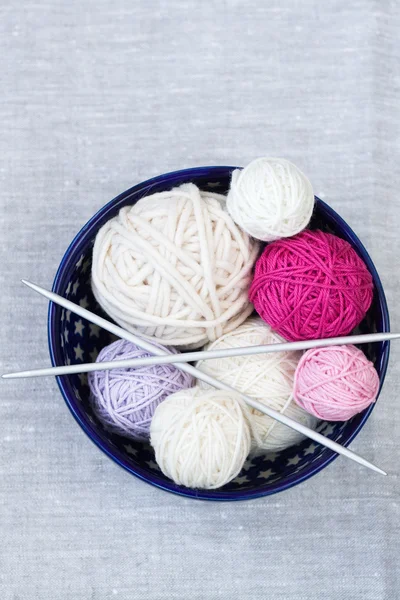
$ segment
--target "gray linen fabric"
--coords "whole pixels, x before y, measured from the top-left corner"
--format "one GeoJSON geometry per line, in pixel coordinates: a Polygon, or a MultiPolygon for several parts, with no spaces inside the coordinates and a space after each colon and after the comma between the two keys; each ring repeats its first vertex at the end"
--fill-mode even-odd
{"type": "MultiPolygon", "coordinates": [[[[3,0],[0,7],[0,168],[1,236],[0,247],[1,371],[47,365],[46,302],[19,284],[22,276],[49,287],[68,242],[93,213],[116,194],[150,176],[179,168],[212,164],[245,164],[259,155],[278,155],[292,160],[310,176],[317,194],[327,201],[354,227],[371,253],[383,281],[391,311],[392,330],[400,330],[399,252],[400,206],[400,87],[399,2],[380,0],[331,1],[237,0],[77,0],[31,1],[3,0]]],[[[113,464],[88,439],[72,419],[52,379],[0,382],[0,596],[2,600],[215,599],[334,600],[396,600],[400,597],[399,540],[400,343],[393,345],[389,370],[379,404],[352,448],[390,472],[385,479],[341,458],[316,477],[291,490],[267,499],[231,504],[201,503],[174,497],[137,480],[113,464]]]]}

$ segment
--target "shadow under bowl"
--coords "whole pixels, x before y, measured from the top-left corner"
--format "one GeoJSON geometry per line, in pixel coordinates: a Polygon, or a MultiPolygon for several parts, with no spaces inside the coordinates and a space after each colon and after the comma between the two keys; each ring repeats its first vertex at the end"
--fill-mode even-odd
{"type": "MultiPolygon", "coordinates": [[[[155,461],[153,451],[148,444],[134,441],[106,430],[93,412],[89,399],[89,390],[86,374],[57,377],[62,395],[76,420],[92,441],[112,459],[132,474],[147,482],[165,490],[191,498],[210,500],[244,500],[268,495],[285,490],[318,473],[337,457],[334,452],[308,439],[281,452],[265,454],[249,460],[237,478],[219,490],[196,490],[177,485],[161,473],[155,461]]],[[[192,181],[204,190],[226,193],[229,187],[231,174],[235,167],[222,166],[218,167],[202,167],[178,171],[162,175],[141,183],[122,193],[98,211],[79,232],[65,253],[54,280],[53,291],[98,314],[103,314],[92,293],[90,281],[92,248],[98,230],[124,206],[133,204],[143,197],[192,181]]],[[[48,332],[50,356],[54,366],[84,362],[94,362],[101,349],[115,339],[112,335],[55,304],[49,303],[48,332]]],[[[324,202],[316,197],[316,206],[311,226],[337,235],[347,240],[364,260],[373,277],[375,289],[373,302],[366,317],[356,330],[361,333],[389,331],[389,315],[383,288],[373,263],[362,243],[343,219],[324,202]]],[[[346,447],[359,432],[372,412],[374,404],[347,422],[322,422],[317,430],[346,447]]],[[[389,343],[373,343],[362,347],[367,356],[374,363],[379,375],[381,388],[385,377],[389,354],[389,343]]]]}

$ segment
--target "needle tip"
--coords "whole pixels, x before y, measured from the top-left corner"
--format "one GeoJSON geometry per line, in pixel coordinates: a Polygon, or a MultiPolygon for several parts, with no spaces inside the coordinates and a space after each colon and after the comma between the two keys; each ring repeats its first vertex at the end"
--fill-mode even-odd
{"type": "Polygon", "coordinates": [[[21,282],[28,287],[34,291],[42,293],[42,289],[40,287],[33,283],[25,279],[21,279],[21,282]]]}
{"type": "Polygon", "coordinates": [[[388,474],[388,473],[375,465],[373,465],[373,469],[371,469],[378,473],[382,475],[387,476],[388,474]]]}

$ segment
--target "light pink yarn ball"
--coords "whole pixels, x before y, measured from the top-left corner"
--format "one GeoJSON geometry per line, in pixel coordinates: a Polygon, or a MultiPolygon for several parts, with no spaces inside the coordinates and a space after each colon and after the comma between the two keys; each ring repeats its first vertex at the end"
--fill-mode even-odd
{"type": "Polygon", "coordinates": [[[379,377],[377,371],[361,350],[352,345],[318,348],[307,351],[300,360],[296,370],[294,384],[294,398],[297,404],[308,412],[323,420],[334,421],[345,421],[362,411],[375,401],[379,388],[379,377]]]}

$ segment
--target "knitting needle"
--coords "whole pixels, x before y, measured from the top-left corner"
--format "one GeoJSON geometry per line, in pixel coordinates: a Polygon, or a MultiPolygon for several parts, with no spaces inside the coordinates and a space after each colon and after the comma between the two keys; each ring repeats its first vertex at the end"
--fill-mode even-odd
{"type": "Polygon", "coordinates": [[[280,343],[234,348],[189,352],[182,354],[170,354],[162,356],[153,356],[134,359],[127,359],[90,363],[84,363],[16,372],[1,375],[5,379],[9,379],[48,376],[56,376],[114,369],[135,368],[152,365],[191,362],[202,360],[271,353],[287,351],[297,351],[330,346],[353,344],[361,344],[388,341],[400,338],[400,333],[379,332],[381,333],[364,334],[322,339],[280,343]]]}
{"type": "MultiPolygon", "coordinates": [[[[387,473],[360,456],[330,439],[300,423],[295,421],[273,409],[264,405],[245,394],[241,393],[227,384],[213,377],[186,363],[177,363],[178,368],[190,374],[215,388],[225,390],[239,395],[251,407],[267,415],[281,423],[293,429],[339,454],[343,455],[357,463],[383,475],[387,475],[387,473]]],[[[78,305],[60,296],[23,279],[23,283],[49,300],[69,310],[121,338],[131,342],[152,354],[159,356],[165,355],[165,351],[153,345],[149,342],[131,333],[78,305]]]]}

